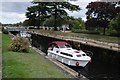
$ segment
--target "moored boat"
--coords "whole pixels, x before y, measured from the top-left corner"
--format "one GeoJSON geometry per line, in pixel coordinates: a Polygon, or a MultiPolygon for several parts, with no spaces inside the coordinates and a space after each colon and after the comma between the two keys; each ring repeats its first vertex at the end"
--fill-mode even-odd
{"type": "Polygon", "coordinates": [[[72,48],[69,44],[64,41],[55,41],[51,43],[50,44],[48,50],[47,49],[48,55],[49,57],[54,58],[61,62],[71,66],[80,66],[84,67],[89,63],[87,62],[91,61],[91,57],[86,55],[86,53],[81,50],[77,50],[72,48]]]}

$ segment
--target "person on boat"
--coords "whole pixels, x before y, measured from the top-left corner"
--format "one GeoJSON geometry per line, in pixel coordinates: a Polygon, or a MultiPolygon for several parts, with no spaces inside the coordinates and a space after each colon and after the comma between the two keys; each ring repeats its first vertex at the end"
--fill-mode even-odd
{"type": "Polygon", "coordinates": [[[81,50],[80,44],[81,43],[77,44],[77,49],[80,50],[81,50]]]}

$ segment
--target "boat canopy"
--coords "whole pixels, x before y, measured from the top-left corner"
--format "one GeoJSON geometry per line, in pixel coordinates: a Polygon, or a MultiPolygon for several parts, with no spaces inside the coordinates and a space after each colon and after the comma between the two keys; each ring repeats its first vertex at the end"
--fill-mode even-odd
{"type": "Polygon", "coordinates": [[[68,44],[64,41],[55,41],[50,44],[53,44],[54,43],[58,45],[61,45],[68,44]]]}

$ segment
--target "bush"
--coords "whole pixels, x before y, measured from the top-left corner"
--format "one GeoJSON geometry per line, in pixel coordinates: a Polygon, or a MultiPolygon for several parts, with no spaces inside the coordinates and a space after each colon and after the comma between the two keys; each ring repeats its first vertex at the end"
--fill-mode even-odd
{"type": "Polygon", "coordinates": [[[9,48],[11,51],[20,52],[29,52],[29,44],[28,39],[20,37],[16,37],[12,38],[12,41],[10,45],[9,44],[9,48]]]}
{"type": "Polygon", "coordinates": [[[120,32],[111,32],[109,35],[109,36],[120,37],[120,32]]]}
{"type": "Polygon", "coordinates": [[[101,34],[97,31],[92,31],[84,30],[76,29],[72,29],[72,32],[78,33],[91,34],[101,34]]]}
{"type": "Polygon", "coordinates": [[[7,34],[8,34],[8,31],[6,29],[5,30],[3,26],[2,28],[2,33],[7,34]]]}

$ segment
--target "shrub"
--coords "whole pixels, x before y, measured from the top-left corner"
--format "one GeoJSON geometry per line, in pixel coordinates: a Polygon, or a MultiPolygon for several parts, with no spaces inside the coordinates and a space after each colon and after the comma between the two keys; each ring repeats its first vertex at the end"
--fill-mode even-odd
{"type": "Polygon", "coordinates": [[[12,41],[10,45],[9,44],[9,48],[11,51],[20,52],[29,52],[29,44],[28,39],[20,37],[16,37],[12,38],[12,41]]]}
{"type": "Polygon", "coordinates": [[[97,31],[92,31],[84,30],[76,29],[72,29],[72,32],[78,33],[91,34],[101,34],[97,31]]]}
{"type": "Polygon", "coordinates": [[[2,27],[2,31],[4,34],[8,34],[8,32],[5,28],[4,30],[4,27],[2,27]]]}

